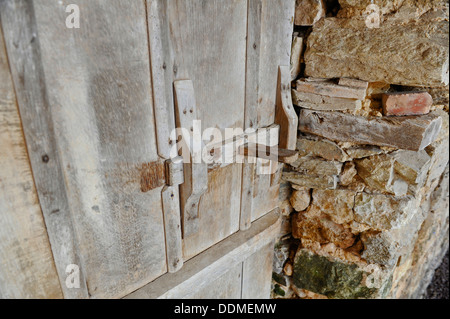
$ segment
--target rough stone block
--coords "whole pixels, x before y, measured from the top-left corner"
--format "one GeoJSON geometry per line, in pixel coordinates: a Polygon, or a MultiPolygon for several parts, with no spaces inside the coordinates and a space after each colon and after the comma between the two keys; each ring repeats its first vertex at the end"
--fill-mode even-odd
{"type": "Polygon", "coordinates": [[[300,136],[297,141],[297,149],[299,152],[299,156],[303,157],[308,155],[320,157],[329,161],[334,161],[343,162],[349,160],[349,158],[341,148],[335,143],[331,141],[325,139],[321,139],[316,137],[310,137],[300,136]]]}
{"type": "Polygon", "coordinates": [[[430,206],[425,220],[422,224],[416,238],[411,242],[414,246],[412,253],[408,255],[402,255],[401,263],[396,269],[394,275],[394,284],[389,296],[389,298],[402,299],[411,299],[422,298],[426,290],[434,275],[434,271],[439,265],[449,246],[449,183],[448,166],[446,172],[442,177],[440,183],[431,196],[430,206]]]}
{"type": "Polygon", "coordinates": [[[300,113],[299,120],[299,130],[303,132],[318,135],[335,141],[350,142],[358,144],[365,144],[383,146],[416,151],[422,150],[436,140],[442,125],[442,118],[432,113],[418,117],[416,116],[372,118],[368,118],[335,112],[326,112],[307,110],[303,109],[300,113]]]}
{"type": "MultiPolygon", "coordinates": [[[[387,193],[393,193],[392,189],[394,162],[395,160],[387,155],[384,154],[370,157],[355,161],[356,167],[358,172],[358,176],[362,178],[367,185],[371,188],[380,192],[387,193]]],[[[406,188],[405,193],[401,195],[406,195],[406,188]]]]}
{"type": "Polygon", "coordinates": [[[343,227],[343,226],[333,222],[327,215],[317,211],[311,210],[306,213],[297,213],[292,216],[292,235],[294,238],[311,240],[321,244],[333,243],[338,247],[343,249],[351,247],[355,241],[355,237],[348,228],[343,227]]]}
{"type": "Polygon", "coordinates": [[[378,231],[382,231],[399,228],[409,221],[416,214],[418,207],[416,199],[412,196],[396,197],[387,195],[359,193],[355,198],[355,204],[354,209],[355,221],[368,225],[374,230],[378,231]]]}
{"type": "Polygon", "coordinates": [[[291,182],[293,188],[299,187],[304,188],[304,187],[316,189],[336,189],[338,182],[338,176],[329,176],[321,175],[323,176],[308,175],[293,171],[294,172],[284,172],[281,178],[285,181],[291,182]]]}
{"type": "Polygon", "coordinates": [[[404,24],[382,23],[380,28],[367,28],[364,20],[350,19],[327,18],[321,20],[314,25],[313,31],[308,38],[308,48],[305,54],[306,72],[307,76],[322,78],[340,78],[345,77],[356,78],[370,82],[380,82],[403,85],[438,87],[449,83],[449,27],[448,22],[443,19],[420,21],[414,21],[404,24]]]}
{"type": "Polygon", "coordinates": [[[351,111],[360,109],[362,106],[362,102],[359,100],[342,98],[330,97],[325,96],[316,94],[301,92],[294,89],[292,91],[293,104],[303,108],[315,110],[319,110],[340,111],[347,110],[351,111]]]}
{"type": "Polygon", "coordinates": [[[398,92],[392,93],[383,94],[382,99],[383,112],[385,116],[394,116],[417,115],[421,115],[428,114],[433,104],[433,99],[429,93],[425,92],[398,92]]]}
{"type": "Polygon", "coordinates": [[[370,231],[363,232],[360,237],[364,245],[364,250],[361,255],[366,261],[389,267],[393,267],[397,265],[401,264],[402,260],[411,254],[414,248],[414,245],[417,240],[418,233],[424,221],[430,210],[430,199],[422,201],[422,203],[416,202],[419,207],[417,207],[417,213],[414,214],[408,222],[404,223],[401,227],[380,232],[370,231]]]}
{"type": "Polygon", "coordinates": [[[294,167],[296,171],[307,175],[320,176],[336,176],[341,173],[343,164],[339,162],[335,161],[327,161],[320,158],[314,157],[307,156],[303,157],[299,157],[295,162],[290,165],[294,167]]]}
{"type": "Polygon", "coordinates": [[[291,73],[291,81],[292,81],[296,80],[300,73],[301,69],[301,58],[303,51],[303,38],[294,35],[292,44],[291,53],[290,69],[291,73]]]}
{"type": "Polygon", "coordinates": [[[322,18],[326,16],[326,9],[323,0],[296,0],[295,18],[294,23],[299,26],[309,26],[313,25],[322,18]]]}
{"type": "Polygon", "coordinates": [[[340,78],[338,84],[342,86],[343,86],[360,88],[366,90],[367,90],[369,86],[369,82],[356,79],[346,78],[340,78]]]}
{"type": "Polygon", "coordinates": [[[343,98],[348,99],[361,100],[365,99],[367,89],[359,87],[352,87],[348,86],[338,85],[332,82],[308,82],[301,79],[301,80],[296,81],[296,91],[300,92],[320,95],[337,98],[343,98]]]}
{"type": "Polygon", "coordinates": [[[431,158],[426,151],[420,151],[416,152],[412,151],[399,150],[391,153],[374,156],[355,161],[358,174],[370,188],[379,192],[393,194],[397,196],[403,196],[407,194],[416,195],[419,190],[423,187],[426,181],[431,163],[431,158]]]}
{"type": "Polygon", "coordinates": [[[364,269],[354,264],[350,264],[320,256],[314,254],[305,249],[300,249],[295,256],[293,282],[297,288],[304,289],[332,298],[339,299],[355,299],[362,298],[366,299],[379,298],[383,298],[387,295],[392,284],[392,274],[389,272],[383,272],[378,269],[373,268],[372,272],[368,269],[364,269]]]}
{"type": "Polygon", "coordinates": [[[356,145],[358,146],[354,146],[347,148],[344,149],[345,153],[353,159],[360,159],[364,158],[385,153],[385,151],[376,146],[372,146],[356,145]]]}
{"type": "Polygon", "coordinates": [[[411,151],[405,151],[401,150],[389,154],[389,158],[390,157],[394,159],[394,180],[401,179],[408,184],[408,194],[415,195],[425,183],[428,175],[431,164],[431,158],[426,151],[413,152],[411,151]]]}
{"type": "Polygon", "coordinates": [[[291,171],[283,172],[282,179],[298,186],[307,188],[330,189],[335,189],[338,183],[339,177],[338,177],[341,172],[343,164],[339,162],[331,161],[327,161],[317,157],[305,156],[307,157],[300,157],[298,160],[291,164],[291,171]]]}
{"type": "Polygon", "coordinates": [[[317,190],[313,190],[312,197],[313,199],[311,209],[315,211],[321,212],[329,216],[332,221],[338,224],[350,223],[354,218],[353,211],[355,196],[356,195],[353,191],[341,190],[319,190],[315,189],[317,190]]]}
{"type": "Polygon", "coordinates": [[[357,174],[357,172],[355,164],[352,162],[348,162],[344,164],[344,167],[342,172],[340,176],[339,184],[343,186],[347,186],[351,184],[354,180],[354,179],[357,174]]]}
{"type": "Polygon", "coordinates": [[[297,190],[293,192],[291,198],[290,197],[290,202],[293,208],[298,212],[300,212],[305,210],[309,207],[311,200],[311,192],[308,188],[304,190],[297,190]]]}

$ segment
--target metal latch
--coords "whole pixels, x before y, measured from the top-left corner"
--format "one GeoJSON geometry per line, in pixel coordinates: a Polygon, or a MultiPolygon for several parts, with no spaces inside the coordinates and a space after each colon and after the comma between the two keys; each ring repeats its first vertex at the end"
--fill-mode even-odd
{"type": "MultiPolygon", "coordinates": [[[[180,203],[182,215],[182,229],[183,237],[187,237],[198,232],[199,228],[199,202],[202,196],[208,189],[208,170],[224,167],[235,162],[238,155],[245,159],[246,163],[260,163],[264,160],[272,166],[272,174],[279,169],[279,163],[292,163],[298,158],[298,154],[295,150],[298,124],[298,119],[292,104],[290,84],[290,66],[280,66],[278,73],[275,124],[269,126],[248,134],[243,134],[209,147],[217,161],[211,165],[202,161],[202,151],[206,146],[202,144],[197,147],[188,147],[188,153],[166,161],[166,184],[172,187],[179,185],[180,189],[180,203]]],[[[182,128],[177,134],[181,135],[184,141],[202,143],[201,137],[194,137],[193,123],[198,119],[193,83],[189,80],[174,81],[174,89],[176,116],[176,128],[182,128]]]]}

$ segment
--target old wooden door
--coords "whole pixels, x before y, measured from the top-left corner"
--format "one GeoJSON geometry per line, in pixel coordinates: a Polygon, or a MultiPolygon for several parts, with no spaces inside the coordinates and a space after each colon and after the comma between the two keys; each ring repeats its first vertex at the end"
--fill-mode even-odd
{"type": "Polygon", "coordinates": [[[80,9],[80,28],[66,27],[68,1],[49,1],[5,0],[0,2],[1,21],[34,180],[63,294],[67,298],[82,298],[123,297],[171,270],[173,258],[190,259],[240,230],[244,216],[252,222],[276,208],[278,188],[273,176],[254,174],[255,166],[233,164],[208,170],[207,190],[198,203],[198,229],[177,241],[168,224],[168,210],[182,218],[183,197],[179,195],[178,186],[166,186],[164,162],[170,159],[170,151],[176,141],[170,135],[177,122],[176,102],[174,96],[174,82],[185,80],[192,82],[196,103],[196,119],[201,121],[203,128],[260,128],[274,123],[279,65],[289,65],[294,5],[293,1],[277,0],[132,0],[74,0],[80,9]],[[72,289],[65,284],[69,265],[79,266],[80,288],[72,289]]]}

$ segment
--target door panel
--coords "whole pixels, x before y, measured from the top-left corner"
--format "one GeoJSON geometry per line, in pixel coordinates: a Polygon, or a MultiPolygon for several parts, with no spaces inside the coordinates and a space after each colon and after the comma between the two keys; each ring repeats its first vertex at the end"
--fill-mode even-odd
{"type": "Polygon", "coordinates": [[[269,299],[271,289],[272,267],[275,243],[274,240],[249,257],[243,262],[242,283],[242,299],[269,299]]]}
{"type": "Polygon", "coordinates": [[[80,19],[80,29],[64,28],[66,16],[65,7],[56,1],[34,1],[35,11],[48,97],[66,185],[72,219],[76,233],[89,293],[93,297],[121,297],[167,272],[161,198],[161,188],[165,181],[157,181],[155,185],[148,185],[162,167],[157,153],[153,110],[145,3],[140,1],[100,0],[81,0],[76,3],[82,8],[80,19]]]}

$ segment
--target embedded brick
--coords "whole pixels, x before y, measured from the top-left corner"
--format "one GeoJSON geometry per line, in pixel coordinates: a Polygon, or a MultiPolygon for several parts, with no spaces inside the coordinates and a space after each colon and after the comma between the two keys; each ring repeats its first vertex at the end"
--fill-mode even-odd
{"type": "Polygon", "coordinates": [[[433,104],[433,99],[429,93],[425,92],[398,92],[394,93],[389,93],[383,94],[382,99],[383,112],[385,116],[394,116],[417,115],[421,115],[428,114],[433,104]]]}

